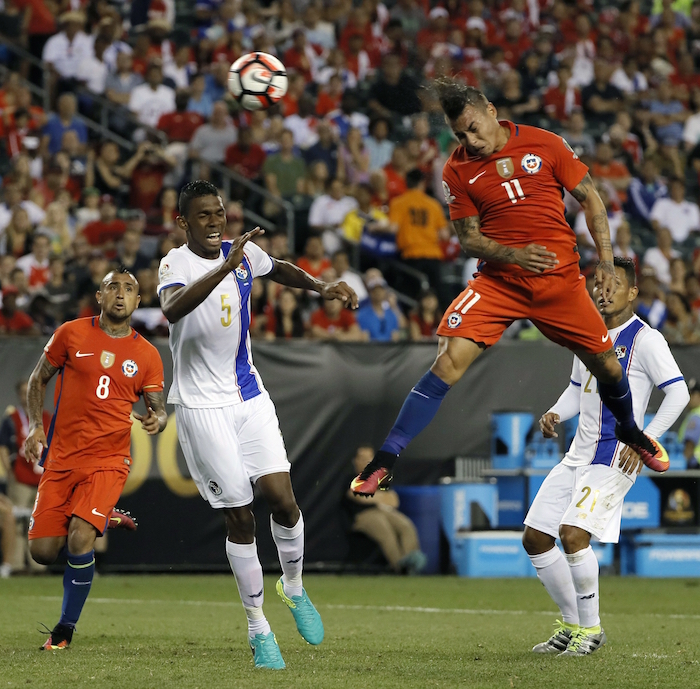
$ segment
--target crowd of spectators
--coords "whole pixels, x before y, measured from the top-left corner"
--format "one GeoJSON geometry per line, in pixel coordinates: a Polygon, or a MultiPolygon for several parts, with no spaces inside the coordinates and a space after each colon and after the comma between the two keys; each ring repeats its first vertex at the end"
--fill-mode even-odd
{"type": "MultiPolygon", "coordinates": [[[[191,177],[208,178],[221,187],[227,207],[227,238],[242,233],[254,212],[274,229],[259,240],[273,256],[297,261],[314,275],[347,279],[363,298],[356,314],[260,280],[252,300],[254,336],[268,339],[302,337],[351,341],[433,339],[442,311],[475,269],[474,262],[462,256],[441,194],[441,169],[457,143],[443,120],[430,80],[444,75],[483,89],[503,118],[560,132],[589,168],[606,204],[616,253],[637,259],[640,283],[638,313],[675,343],[700,343],[700,209],[697,203],[700,167],[700,2],[656,0],[652,3],[576,0],[197,0],[176,16],[174,0],[4,0],[0,14],[0,34],[42,60],[50,78],[44,79],[37,64],[1,44],[0,120],[2,191],[0,210],[0,333],[48,334],[65,319],[96,313],[95,288],[110,265],[123,264],[137,274],[143,298],[134,325],[148,336],[168,331],[155,295],[158,259],[186,239],[176,225],[178,189],[191,177]],[[289,91],[276,107],[253,113],[240,110],[226,89],[229,64],[254,49],[276,54],[289,70],[289,91]],[[288,242],[285,218],[292,207],[295,221],[294,242],[288,242]],[[35,87],[48,87],[49,112],[35,87]]],[[[567,216],[578,237],[582,268],[589,273],[596,254],[576,200],[565,194],[567,216]]],[[[533,330],[520,323],[508,334],[526,338],[533,330]]]]}

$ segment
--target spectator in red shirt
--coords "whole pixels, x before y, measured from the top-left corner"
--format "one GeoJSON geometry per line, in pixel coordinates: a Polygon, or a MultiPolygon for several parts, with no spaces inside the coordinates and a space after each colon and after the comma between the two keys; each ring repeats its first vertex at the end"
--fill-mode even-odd
{"type": "Polygon", "coordinates": [[[443,7],[436,7],[430,10],[428,17],[429,21],[428,26],[419,30],[416,36],[416,46],[423,59],[427,60],[430,55],[431,48],[438,43],[443,43],[447,42],[450,27],[448,10],[443,7]]]}
{"type": "Polygon", "coordinates": [[[139,208],[145,212],[149,211],[154,205],[163,186],[166,174],[177,165],[177,160],[172,156],[160,144],[149,141],[142,143],[134,156],[120,169],[124,174],[130,167],[134,168],[132,173],[125,176],[131,178],[130,201],[130,208],[139,208]]]}
{"type": "Polygon", "coordinates": [[[306,35],[303,29],[299,28],[294,31],[293,36],[293,44],[285,53],[283,61],[287,70],[292,70],[302,75],[306,83],[312,82],[315,72],[317,55],[313,47],[308,44],[306,35]]]}
{"type": "Polygon", "coordinates": [[[333,341],[366,341],[366,336],[357,323],[354,314],[349,310],[345,308],[342,301],[337,300],[325,300],[322,305],[312,313],[310,321],[311,327],[311,337],[316,340],[333,341]]]}
{"type": "Polygon", "coordinates": [[[35,290],[44,286],[48,281],[50,276],[49,265],[49,257],[51,246],[51,240],[49,236],[41,231],[34,234],[32,242],[32,252],[18,259],[16,263],[17,267],[22,269],[28,280],[29,287],[35,290]]]}
{"type": "Polygon", "coordinates": [[[314,277],[319,278],[322,273],[332,267],[330,259],[325,256],[322,241],[319,236],[310,236],[305,243],[304,254],[297,261],[297,266],[314,277]]]}
{"type": "Polygon", "coordinates": [[[298,101],[303,94],[306,86],[306,82],[303,75],[296,73],[289,74],[288,90],[284,97],[281,99],[282,113],[285,117],[298,113],[298,101]]]}
{"type": "Polygon", "coordinates": [[[442,317],[437,296],[435,292],[431,290],[424,290],[418,298],[418,303],[414,311],[409,315],[409,335],[411,341],[437,341],[436,331],[442,317]]]}
{"type": "Polygon", "coordinates": [[[498,41],[498,45],[503,49],[505,61],[514,69],[517,67],[523,54],[532,47],[532,43],[528,36],[523,32],[523,24],[522,20],[516,17],[511,17],[507,21],[502,39],[498,41]]]}
{"type": "Polygon", "coordinates": [[[410,167],[410,162],[406,150],[403,146],[396,146],[393,151],[390,163],[383,168],[386,178],[386,187],[389,200],[406,192],[406,184],[405,175],[410,167]]]}
{"type": "Polygon", "coordinates": [[[103,251],[108,259],[116,258],[116,245],[126,229],[126,223],[122,220],[117,218],[117,209],[112,195],[102,195],[100,203],[100,219],[87,224],[83,229],[82,233],[90,244],[90,245],[103,251]]]}
{"type": "Polygon", "coordinates": [[[157,128],[165,133],[169,142],[178,142],[189,143],[196,129],[206,121],[199,113],[187,111],[187,105],[189,101],[189,96],[187,92],[180,91],[175,97],[176,111],[161,115],[158,122],[157,128]]]}
{"type": "Polygon", "coordinates": [[[340,108],[341,100],[343,92],[343,84],[342,77],[337,73],[330,76],[328,83],[324,88],[320,90],[316,106],[316,114],[320,117],[324,117],[329,113],[340,108]]]}
{"type": "Polygon", "coordinates": [[[39,334],[38,330],[30,316],[22,311],[18,310],[16,301],[19,291],[14,285],[9,285],[2,290],[3,303],[0,312],[0,335],[24,335],[31,336],[39,334]]]}
{"type": "Polygon", "coordinates": [[[238,172],[249,179],[255,180],[260,177],[261,170],[266,157],[265,152],[259,144],[253,142],[253,133],[249,126],[239,129],[239,139],[236,143],[229,146],[226,152],[225,164],[230,168],[238,172]]]}
{"type": "Polygon", "coordinates": [[[570,83],[571,77],[571,70],[567,64],[561,63],[557,69],[558,85],[551,87],[545,91],[543,99],[544,109],[548,117],[558,123],[562,123],[568,120],[571,113],[575,109],[580,109],[582,106],[582,100],[580,90],[574,85],[570,83]]]}
{"type": "Polygon", "coordinates": [[[670,75],[669,80],[674,87],[673,96],[687,105],[689,98],[690,91],[695,87],[700,87],[700,74],[696,74],[693,53],[687,52],[679,57],[677,71],[670,75]]]}
{"type": "Polygon", "coordinates": [[[628,168],[624,163],[618,161],[613,158],[613,150],[609,143],[602,141],[596,146],[596,157],[590,169],[591,175],[595,178],[601,178],[607,180],[613,187],[617,193],[620,203],[625,203],[627,196],[627,190],[630,184],[632,178],[628,168]]]}

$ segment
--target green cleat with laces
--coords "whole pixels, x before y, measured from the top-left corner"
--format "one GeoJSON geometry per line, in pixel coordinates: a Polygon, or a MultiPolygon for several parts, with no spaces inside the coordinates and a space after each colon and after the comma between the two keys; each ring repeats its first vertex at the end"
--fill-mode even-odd
{"type": "Polygon", "coordinates": [[[289,608],[294,618],[298,630],[300,634],[309,644],[318,645],[323,641],[324,635],[324,628],[320,615],[308,597],[305,590],[302,588],[302,595],[289,597],[285,594],[282,579],[281,577],[276,584],[276,590],[278,594],[283,601],[289,608]]]}
{"type": "Polygon", "coordinates": [[[579,656],[590,655],[605,644],[607,640],[606,634],[600,625],[588,628],[579,627],[573,634],[566,650],[559,654],[561,656],[579,656]]]}
{"type": "Polygon", "coordinates": [[[248,640],[253,654],[255,667],[263,669],[281,670],[286,668],[281,652],[273,632],[266,634],[258,634],[248,640]]]}

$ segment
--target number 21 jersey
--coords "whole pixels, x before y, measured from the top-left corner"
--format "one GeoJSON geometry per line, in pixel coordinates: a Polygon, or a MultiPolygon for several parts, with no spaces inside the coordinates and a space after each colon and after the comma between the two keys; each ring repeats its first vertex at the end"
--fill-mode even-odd
{"type": "MultiPolygon", "coordinates": [[[[520,248],[532,243],[542,245],[556,254],[559,262],[555,272],[578,263],[575,234],[565,220],[562,187],[570,191],[582,181],[588,169],[562,137],[538,128],[502,121],[500,125],[510,127],[510,138],[502,149],[485,158],[470,156],[462,145],[452,153],[443,169],[443,189],[452,220],[479,215],[482,234],[502,245],[520,248]]],[[[534,276],[532,272],[513,264],[487,263],[480,267],[484,274],[510,276],[534,276]]]]}

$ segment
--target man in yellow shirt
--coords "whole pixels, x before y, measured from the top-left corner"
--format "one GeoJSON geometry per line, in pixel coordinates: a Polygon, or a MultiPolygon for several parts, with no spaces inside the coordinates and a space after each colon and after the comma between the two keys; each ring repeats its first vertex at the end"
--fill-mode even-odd
{"type": "MultiPolygon", "coordinates": [[[[406,174],[407,191],[391,201],[389,209],[389,221],[398,227],[396,242],[403,263],[427,275],[431,287],[439,293],[441,287],[440,266],[443,260],[443,251],[440,244],[440,240],[449,236],[446,218],[440,203],[425,192],[425,179],[423,173],[416,168],[406,174]]],[[[404,284],[404,291],[414,297],[419,293],[421,286],[416,280],[404,284]]]]}

